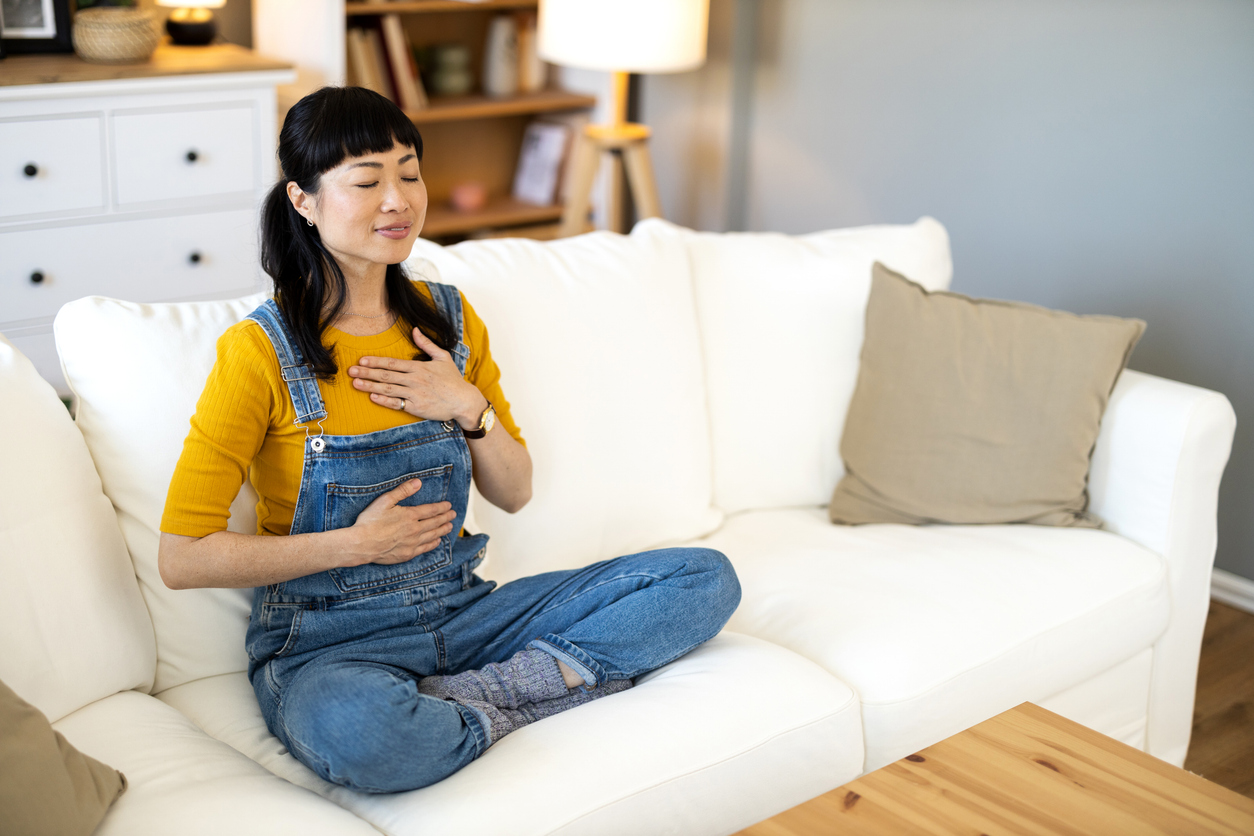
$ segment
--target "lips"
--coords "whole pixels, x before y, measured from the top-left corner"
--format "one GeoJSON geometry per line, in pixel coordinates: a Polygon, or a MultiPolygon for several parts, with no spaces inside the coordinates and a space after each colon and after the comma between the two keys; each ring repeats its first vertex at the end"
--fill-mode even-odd
{"type": "Polygon", "coordinates": [[[397,240],[406,238],[411,228],[412,224],[406,223],[393,226],[374,229],[375,232],[388,238],[397,240]]]}

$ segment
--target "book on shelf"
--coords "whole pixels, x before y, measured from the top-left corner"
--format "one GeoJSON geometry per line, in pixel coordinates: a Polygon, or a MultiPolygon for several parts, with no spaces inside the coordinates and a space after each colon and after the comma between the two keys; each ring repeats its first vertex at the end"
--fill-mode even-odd
{"type": "Polygon", "coordinates": [[[569,148],[572,133],[569,126],[559,122],[538,120],[530,123],[525,130],[518,164],[515,173],[512,191],[513,197],[521,202],[544,206],[552,205],[556,201],[559,186],[569,148]]]}
{"type": "Polygon", "coordinates": [[[395,84],[398,104],[405,110],[419,110],[428,106],[428,100],[420,79],[409,38],[397,14],[381,15],[380,25],[388,62],[395,84]]]}
{"type": "Polygon", "coordinates": [[[351,85],[365,87],[396,101],[395,94],[382,49],[382,40],[378,30],[364,27],[351,27],[346,32],[346,43],[348,80],[351,85]]]}
{"type": "Polygon", "coordinates": [[[364,28],[351,27],[346,30],[346,57],[347,82],[351,86],[360,86],[378,92],[379,86],[378,82],[374,75],[373,62],[369,59],[364,28]]]}
{"type": "Polygon", "coordinates": [[[394,102],[398,101],[390,70],[386,56],[381,32],[378,26],[365,28],[367,52],[380,88],[376,90],[394,102]]]}

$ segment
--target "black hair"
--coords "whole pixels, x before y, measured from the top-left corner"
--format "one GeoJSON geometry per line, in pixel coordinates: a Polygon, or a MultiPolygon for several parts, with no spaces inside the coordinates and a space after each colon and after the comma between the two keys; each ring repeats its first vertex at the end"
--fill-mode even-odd
{"type": "MultiPolygon", "coordinates": [[[[329,350],[322,343],[322,334],[345,306],[346,288],[343,273],[313,226],[294,208],[287,194],[287,184],[294,181],[306,194],[317,194],[321,176],[350,157],[389,151],[397,144],[413,148],[420,162],[423,154],[422,138],[416,127],[392,101],[377,93],[360,87],[324,87],[302,98],[288,111],[279,137],[278,154],[281,174],[262,206],[260,253],[261,266],[273,281],[276,301],[303,356],[319,377],[332,378],[338,369],[329,350]],[[329,300],[329,310],[323,319],[324,303],[329,300]]],[[[453,326],[411,282],[401,264],[387,265],[385,284],[390,308],[411,325],[415,326],[445,350],[451,350],[457,339],[453,326]]]]}

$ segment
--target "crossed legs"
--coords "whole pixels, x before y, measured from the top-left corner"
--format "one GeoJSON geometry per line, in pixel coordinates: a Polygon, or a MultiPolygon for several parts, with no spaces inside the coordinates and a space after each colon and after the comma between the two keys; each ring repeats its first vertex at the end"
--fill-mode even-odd
{"type": "MultiPolygon", "coordinates": [[[[740,599],[739,583],[726,557],[709,549],[666,549],[622,557],[575,570],[542,574],[509,583],[458,611],[438,625],[442,673],[455,674],[504,661],[528,647],[548,653],[589,688],[629,680],[677,659],[715,635],[730,617],[740,599]]],[[[426,786],[453,774],[487,749],[499,734],[483,707],[419,693],[420,675],[379,661],[349,661],[340,654],[338,660],[306,664],[283,689],[279,713],[285,738],[294,755],[329,781],[368,792],[394,792],[426,786]]]]}

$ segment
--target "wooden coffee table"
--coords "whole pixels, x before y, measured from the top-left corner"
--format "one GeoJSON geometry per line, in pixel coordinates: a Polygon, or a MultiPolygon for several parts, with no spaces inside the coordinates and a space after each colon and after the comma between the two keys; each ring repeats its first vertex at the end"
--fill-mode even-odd
{"type": "Polygon", "coordinates": [[[822,836],[826,834],[990,834],[1217,834],[1254,835],[1254,801],[1032,704],[1025,703],[976,726],[743,831],[737,836],[822,836]]]}

